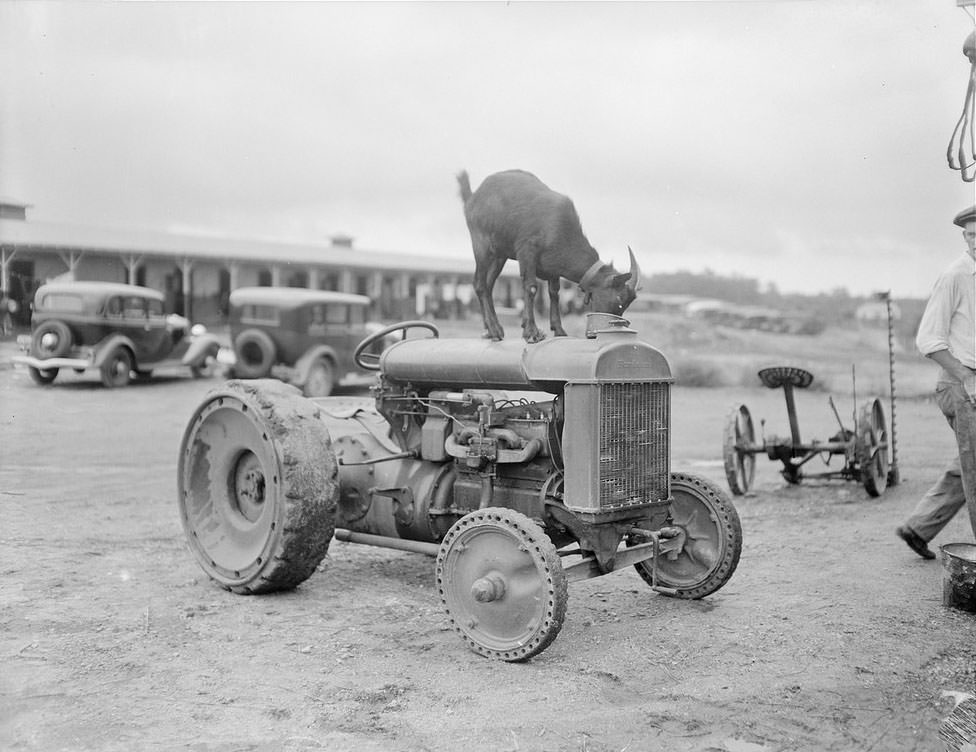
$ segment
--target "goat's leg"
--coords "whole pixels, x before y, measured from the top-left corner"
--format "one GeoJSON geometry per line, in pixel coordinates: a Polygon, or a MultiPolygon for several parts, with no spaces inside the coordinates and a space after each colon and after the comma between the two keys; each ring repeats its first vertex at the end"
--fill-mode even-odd
{"type": "Polygon", "coordinates": [[[556,337],[567,336],[561,322],[561,316],[559,296],[561,286],[559,277],[548,280],[549,305],[549,317],[550,327],[556,337]]]}
{"type": "Polygon", "coordinates": [[[536,274],[536,252],[533,246],[524,246],[515,252],[519,263],[520,273],[523,289],[523,306],[521,319],[524,340],[529,343],[534,343],[545,339],[545,334],[538,329],[534,314],[535,298],[538,288],[538,280],[536,274]]]}
{"type": "Polygon", "coordinates": [[[479,245],[478,241],[473,241],[476,264],[473,283],[474,290],[478,299],[485,329],[482,337],[496,341],[504,339],[504,331],[498,320],[494,305],[492,293],[494,285],[507,259],[498,257],[491,252],[486,240],[479,245]]]}

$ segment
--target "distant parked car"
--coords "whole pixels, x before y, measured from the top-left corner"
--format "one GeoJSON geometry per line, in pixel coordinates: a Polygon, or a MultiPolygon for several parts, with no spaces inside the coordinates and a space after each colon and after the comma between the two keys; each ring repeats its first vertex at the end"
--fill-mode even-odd
{"type": "Polygon", "coordinates": [[[200,325],[192,327],[186,318],[164,314],[163,295],[157,291],[140,286],[102,282],[68,282],[44,284],[35,292],[31,322],[31,334],[19,337],[18,342],[26,354],[12,358],[15,363],[26,365],[33,380],[42,385],[53,383],[61,368],[70,368],[80,373],[97,368],[105,387],[124,387],[132,377],[148,378],[157,367],[179,365],[188,367],[194,376],[204,375],[215,361],[220,345],[219,339],[200,325]]]}
{"type": "Polygon", "coordinates": [[[363,338],[379,329],[380,324],[366,321],[370,300],[367,296],[330,291],[281,287],[251,287],[236,289],[229,294],[229,322],[233,348],[233,362],[229,364],[231,377],[250,379],[272,376],[297,386],[309,397],[328,396],[338,383],[356,374],[369,375],[356,366],[352,353],[363,338]]]}

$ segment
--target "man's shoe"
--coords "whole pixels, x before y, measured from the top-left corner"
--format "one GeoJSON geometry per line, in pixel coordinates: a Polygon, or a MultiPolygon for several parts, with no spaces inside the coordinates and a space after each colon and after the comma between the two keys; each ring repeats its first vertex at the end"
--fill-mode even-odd
{"type": "Polygon", "coordinates": [[[916,553],[920,556],[926,559],[935,559],[935,553],[928,547],[926,542],[916,533],[908,527],[901,526],[896,529],[896,534],[916,553]]]}

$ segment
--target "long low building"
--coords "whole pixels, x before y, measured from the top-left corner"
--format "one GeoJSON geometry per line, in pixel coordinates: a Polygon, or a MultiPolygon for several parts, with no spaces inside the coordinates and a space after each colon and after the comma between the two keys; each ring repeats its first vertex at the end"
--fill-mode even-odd
{"type": "MultiPolygon", "coordinates": [[[[27,220],[28,204],[0,198],[0,290],[19,304],[18,323],[27,324],[33,292],[46,281],[71,279],[126,282],[156,289],[165,295],[167,312],[179,313],[195,321],[211,324],[225,321],[230,290],[250,286],[290,286],[364,294],[373,301],[373,317],[395,320],[425,316],[457,318],[477,309],[472,288],[474,261],[470,249],[460,250],[456,258],[355,249],[352,237],[337,236],[324,243],[295,243],[73,225],[27,220]]],[[[497,282],[493,293],[500,305],[512,307],[520,297],[517,270],[510,263],[497,282]]]]}

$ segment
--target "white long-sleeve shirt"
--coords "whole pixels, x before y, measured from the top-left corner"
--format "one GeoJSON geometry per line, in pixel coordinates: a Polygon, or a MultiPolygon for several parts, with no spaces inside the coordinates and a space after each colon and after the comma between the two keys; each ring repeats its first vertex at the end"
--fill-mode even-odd
{"type": "Polygon", "coordinates": [[[953,356],[968,368],[976,368],[976,260],[967,253],[963,254],[947,268],[936,281],[922,317],[916,337],[916,346],[924,356],[947,348],[953,356]]]}

